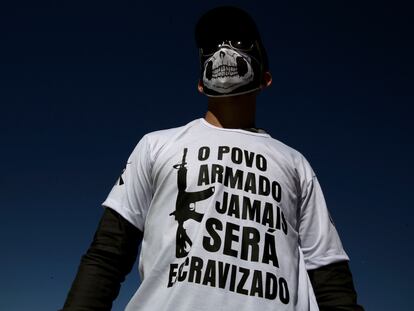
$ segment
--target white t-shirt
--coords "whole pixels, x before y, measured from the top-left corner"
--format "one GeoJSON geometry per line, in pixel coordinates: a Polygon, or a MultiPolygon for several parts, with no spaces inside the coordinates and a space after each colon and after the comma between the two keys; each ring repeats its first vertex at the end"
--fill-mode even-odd
{"type": "Polygon", "coordinates": [[[113,209],[144,233],[140,255],[139,268],[142,283],[125,310],[159,311],[174,310],[184,311],[271,310],[319,310],[307,271],[341,260],[349,260],[330,217],[320,185],[310,165],[301,153],[273,138],[269,134],[215,127],[201,117],[181,127],[152,132],[143,136],[129,157],[125,169],[102,205],[113,209]]]}

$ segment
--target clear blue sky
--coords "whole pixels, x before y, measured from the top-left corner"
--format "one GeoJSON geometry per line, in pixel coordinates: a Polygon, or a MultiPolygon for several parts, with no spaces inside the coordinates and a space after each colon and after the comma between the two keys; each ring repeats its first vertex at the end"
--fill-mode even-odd
{"type": "MultiPolygon", "coordinates": [[[[0,121],[1,155],[0,216],[1,255],[0,310],[12,311],[33,310],[56,310],[62,306],[83,254],[91,241],[102,212],[101,206],[137,141],[147,132],[182,125],[205,114],[207,98],[197,92],[198,54],[193,37],[194,23],[204,11],[220,4],[235,4],[249,11],[256,20],[269,56],[273,85],[258,96],[257,124],[278,139],[303,153],[310,161],[321,183],[329,208],[348,255],[360,301],[367,310],[412,310],[413,246],[410,223],[413,218],[412,193],[414,170],[411,162],[414,158],[413,139],[413,18],[408,7],[379,1],[201,1],[197,2],[153,1],[13,1],[13,6],[0,7],[0,121]]],[[[136,265],[122,288],[113,310],[122,310],[140,283],[136,265]]]]}

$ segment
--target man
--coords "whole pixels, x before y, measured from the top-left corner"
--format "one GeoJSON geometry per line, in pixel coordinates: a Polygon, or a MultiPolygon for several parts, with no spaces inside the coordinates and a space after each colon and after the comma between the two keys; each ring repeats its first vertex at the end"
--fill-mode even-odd
{"type": "Polygon", "coordinates": [[[260,91],[269,86],[272,80],[265,50],[255,23],[247,13],[235,7],[225,6],[213,9],[202,16],[196,26],[195,35],[200,54],[200,76],[198,90],[208,96],[208,110],[205,116],[180,127],[148,133],[139,142],[127,161],[126,167],[103,204],[105,210],[91,246],[83,257],[63,310],[110,310],[113,301],[118,295],[121,283],[130,271],[137,255],[138,245],[142,242],[139,265],[142,283],[125,310],[181,310],[364,310],[356,303],[356,294],[348,264],[349,257],[344,250],[337,232],[329,215],[319,183],[310,165],[301,153],[273,138],[263,130],[255,126],[256,98],[260,91]]]}

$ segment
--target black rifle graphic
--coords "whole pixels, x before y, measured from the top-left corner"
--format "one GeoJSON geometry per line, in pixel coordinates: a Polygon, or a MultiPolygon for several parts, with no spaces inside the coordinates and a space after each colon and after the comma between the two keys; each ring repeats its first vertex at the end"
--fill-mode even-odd
{"type": "Polygon", "coordinates": [[[191,239],[188,236],[184,227],[184,222],[190,219],[200,222],[204,215],[196,211],[195,208],[196,202],[204,200],[210,197],[214,192],[214,186],[204,190],[193,192],[186,192],[187,184],[187,175],[186,160],[187,148],[184,148],[182,162],[173,166],[176,169],[178,169],[177,176],[177,181],[178,191],[175,211],[169,214],[170,216],[174,215],[178,225],[176,236],[176,257],[179,258],[185,257],[189,252],[186,248],[191,247],[192,243],[191,239]]]}

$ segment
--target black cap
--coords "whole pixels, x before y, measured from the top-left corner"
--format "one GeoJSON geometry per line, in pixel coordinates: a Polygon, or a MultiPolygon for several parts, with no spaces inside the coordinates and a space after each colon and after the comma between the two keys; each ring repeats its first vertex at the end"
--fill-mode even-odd
{"type": "Polygon", "coordinates": [[[225,5],[227,6],[220,6],[212,9],[203,14],[198,21],[195,27],[195,39],[197,47],[200,48],[205,47],[219,40],[229,40],[238,39],[257,40],[261,51],[264,70],[268,70],[268,61],[267,54],[265,50],[256,24],[251,16],[245,11],[238,7],[225,5]]]}

